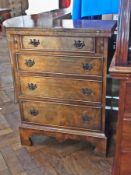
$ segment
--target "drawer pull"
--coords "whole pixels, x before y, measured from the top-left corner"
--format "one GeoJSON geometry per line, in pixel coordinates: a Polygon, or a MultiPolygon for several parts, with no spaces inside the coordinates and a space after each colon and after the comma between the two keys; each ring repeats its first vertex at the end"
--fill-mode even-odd
{"type": "Polygon", "coordinates": [[[30,39],[30,43],[28,44],[34,45],[32,46],[37,47],[40,43],[40,41],[35,39],[30,39]]]}
{"type": "Polygon", "coordinates": [[[83,42],[79,40],[75,41],[77,40],[74,41],[74,46],[79,49],[82,49],[85,45],[84,40],[83,42]]]}
{"type": "Polygon", "coordinates": [[[35,90],[37,87],[37,85],[32,83],[28,83],[28,88],[31,90],[35,90]]]}
{"type": "Polygon", "coordinates": [[[83,115],[82,118],[83,121],[85,122],[89,122],[93,119],[91,117],[87,115],[83,115]]]}
{"type": "Polygon", "coordinates": [[[81,91],[85,96],[88,96],[92,94],[92,90],[87,88],[82,88],[81,91]]]}
{"type": "Polygon", "coordinates": [[[28,67],[32,67],[35,63],[35,61],[30,59],[26,59],[25,62],[25,63],[28,67]]]}
{"type": "Polygon", "coordinates": [[[31,115],[33,116],[37,116],[39,113],[39,111],[35,109],[31,109],[30,112],[31,115]]]}
{"type": "Polygon", "coordinates": [[[89,70],[90,71],[93,67],[93,65],[88,63],[84,64],[83,65],[83,69],[85,70],[89,70]]]}

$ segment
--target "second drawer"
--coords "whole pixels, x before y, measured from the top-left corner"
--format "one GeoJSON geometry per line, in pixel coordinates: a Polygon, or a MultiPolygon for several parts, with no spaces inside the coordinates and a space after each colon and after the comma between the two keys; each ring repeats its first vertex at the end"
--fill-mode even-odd
{"type": "Polygon", "coordinates": [[[102,86],[102,82],[98,81],[89,80],[75,79],[64,78],[46,77],[40,77],[32,76],[28,77],[24,76],[21,76],[20,79],[20,94],[23,95],[27,96],[26,95],[34,97],[51,98],[66,100],[73,100],[98,102],[101,102],[102,86]]]}
{"type": "Polygon", "coordinates": [[[103,58],[101,57],[88,57],[70,56],[53,56],[30,54],[18,54],[16,55],[17,69],[20,71],[34,72],[41,73],[41,72],[48,73],[70,74],[75,75],[80,75],[85,76],[89,75],[94,76],[102,76],[103,68],[103,58]]]}

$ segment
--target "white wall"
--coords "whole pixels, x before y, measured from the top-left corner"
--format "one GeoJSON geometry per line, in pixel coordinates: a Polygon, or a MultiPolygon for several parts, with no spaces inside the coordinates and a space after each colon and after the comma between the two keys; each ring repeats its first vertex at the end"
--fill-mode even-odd
{"type": "Polygon", "coordinates": [[[48,11],[56,9],[60,8],[59,7],[59,0],[28,0],[29,7],[28,5],[29,8],[26,10],[26,14],[35,14],[48,11]]]}

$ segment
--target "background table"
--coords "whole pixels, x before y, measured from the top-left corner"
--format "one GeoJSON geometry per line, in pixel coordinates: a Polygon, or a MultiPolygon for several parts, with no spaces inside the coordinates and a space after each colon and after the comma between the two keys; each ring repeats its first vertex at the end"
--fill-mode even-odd
{"type": "Polygon", "coordinates": [[[0,32],[1,30],[2,22],[7,19],[11,17],[10,13],[11,9],[7,8],[0,8],[0,32]]]}

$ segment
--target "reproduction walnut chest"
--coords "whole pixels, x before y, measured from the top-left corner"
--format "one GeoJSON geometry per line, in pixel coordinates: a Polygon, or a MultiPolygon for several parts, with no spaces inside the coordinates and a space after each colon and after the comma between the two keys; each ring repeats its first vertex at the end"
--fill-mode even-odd
{"type": "Polygon", "coordinates": [[[78,21],[55,19],[55,14],[50,12],[37,15],[19,17],[3,22],[6,29],[9,46],[13,74],[15,87],[16,97],[19,103],[21,116],[20,136],[22,144],[29,145],[31,144],[31,136],[34,135],[41,134],[55,137],[59,140],[73,139],[78,140],[87,140],[95,145],[95,152],[106,154],[106,148],[107,138],[105,134],[105,106],[106,84],[107,65],[108,43],[108,39],[112,34],[115,27],[115,21],[94,21],[80,20],[78,21]]]}

